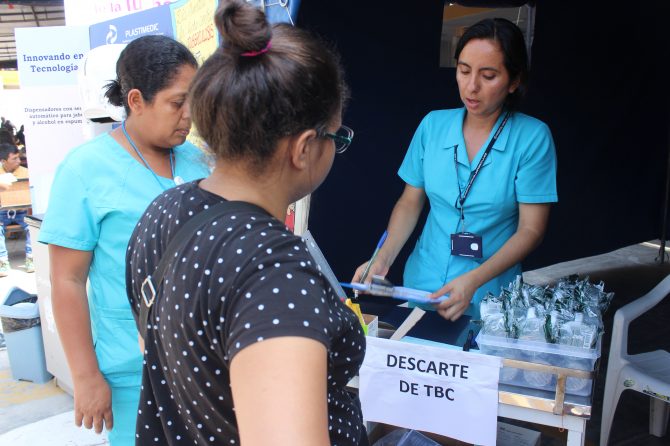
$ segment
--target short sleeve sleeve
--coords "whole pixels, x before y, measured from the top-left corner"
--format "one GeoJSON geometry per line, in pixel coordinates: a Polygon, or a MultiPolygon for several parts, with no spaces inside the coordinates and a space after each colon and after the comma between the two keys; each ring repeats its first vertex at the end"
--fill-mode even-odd
{"type": "Polygon", "coordinates": [[[407,184],[419,188],[424,188],[424,172],[423,165],[427,133],[428,119],[430,115],[424,118],[415,132],[403,161],[399,169],[398,174],[407,184]]]}
{"type": "Polygon", "coordinates": [[[51,187],[48,207],[39,234],[39,241],[43,243],[52,244],[77,250],[90,251],[94,249],[99,238],[100,224],[91,203],[87,188],[80,175],[65,162],[58,169],[51,187]]]}
{"type": "Polygon", "coordinates": [[[220,340],[225,349],[227,360],[231,361],[236,354],[247,346],[271,338],[286,336],[295,336],[313,339],[328,346],[331,334],[330,323],[338,318],[329,305],[328,287],[325,277],[318,271],[310,258],[300,254],[307,247],[298,239],[289,245],[285,243],[283,247],[274,247],[272,255],[261,257],[252,274],[248,275],[235,294],[227,309],[223,318],[226,325],[225,335],[220,340]]]}
{"type": "Polygon", "coordinates": [[[556,182],[556,173],[557,165],[555,147],[551,132],[545,124],[541,124],[528,139],[529,143],[527,150],[521,156],[519,166],[515,180],[516,197],[518,202],[525,203],[546,203],[558,201],[556,182]]]}

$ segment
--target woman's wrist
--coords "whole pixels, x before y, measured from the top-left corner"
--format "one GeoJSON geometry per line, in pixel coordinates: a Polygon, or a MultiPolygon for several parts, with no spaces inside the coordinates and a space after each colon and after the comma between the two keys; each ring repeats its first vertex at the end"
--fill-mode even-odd
{"type": "Polygon", "coordinates": [[[469,271],[466,275],[469,281],[474,285],[475,291],[485,283],[488,281],[482,275],[481,267],[476,268],[476,269],[469,271]]]}
{"type": "Polygon", "coordinates": [[[380,266],[381,266],[381,270],[388,272],[392,264],[392,260],[391,260],[384,254],[380,251],[378,254],[376,260],[375,258],[375,263],[377,263],[379,267],[380,266]]]}
{"type": "Polygon", "coordinates": [[[71,370],[72,377],[74,381],[87,381],[96,380],[102,378],[104,379],[102,373],[96,363],[95,365],[85,366],[80,366],[75,369],[71,370]]]}

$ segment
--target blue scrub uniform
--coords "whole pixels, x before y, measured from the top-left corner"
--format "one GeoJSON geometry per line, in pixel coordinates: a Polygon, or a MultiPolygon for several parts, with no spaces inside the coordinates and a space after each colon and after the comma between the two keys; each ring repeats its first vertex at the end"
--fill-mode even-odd
{"type": "MultiPolygon", "coordinates": [[[[175,185],[171,179],[154,176],[152,172],[134,158],[108,134],[103,134],[71,151],[59,166],[51,188],[48,208],[40,230],[39,241],[72,249],[93,252],[89,275],[88,295],[94,346],[100,369],[111,388],[114,425],[108,436],[112,446],[135,445],[135,425],[141,384],[142,358],[138,344],[138,333],[126,294],[125,273],[125,257],[129,238],[138,220],[148,206],[162,191],[175,185]]],[[[204,153],[188,142],[175,148],[175,175],[187,181],[205,177],[209,174],[204,153]]]]}
{"type": "MultiPolygon", "coordinates": [[[[543,122],[518,112],[512,113],[475,180],[464,205],[465,229],[482,236],[483,258],[477,259],[451,255],[450,234],[465,230],[459,224],[460,212],[455,206],[459,192],[458,182],[463,191],[503,118],[502,113],[488,138],[471,164],[468,159],[462,128],[466,109],[457,109],[433,111],[426,116],[417,129],[398,174],[408,185],[424,189],[430,203],[430,211],[421,235],[407,262],[404,273],[404,286],[433,292],[457,277],[476,268],[495,254],[516,231],[519,217],[519,203],[548,203],[557,201],[556,180],[556,159],[554,143],[549,129],[543,122]],[[457,168],[453,150],[457,150],[457,168]]],[[[479,319],[479,302],[489,291],[497,295],[521,272],[521,265],[517,264],[477,289],[466,313],[479,319]]]]}

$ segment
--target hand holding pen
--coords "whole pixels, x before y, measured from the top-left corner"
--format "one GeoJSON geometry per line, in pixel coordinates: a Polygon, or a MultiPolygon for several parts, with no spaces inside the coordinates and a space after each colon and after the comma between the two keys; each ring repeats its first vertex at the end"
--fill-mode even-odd
{"type": "MultiPolygon", "coordinates": [[[[372,270],[372,268],[378,253],[387,237],[387,231],[384,231],[375,249],[371,258],[365,266],[361,265],[358,269],[354,278],[359,277],[359,271],[363,268],[362,274],[360,272],[360,282],[362,283],[368,276],[372,270]]],[[[358,292],[354,290],[354,298],[346,298],[346,305],[352,309],[361,323],[364,330],[367,335],[367,329],[358,301],[358,292]]],[[[387,271],[383,271],[385,276],[387,271]]]]}
{"type": "Polygon", "coordinates": [[[354,282],[363,283],[370,282],[373,275],[378,275],[385,276],[388,272],[389,267],[382,262],[377,262],[377,256],[388,235],[388,231],[384,231],[369,261],[364,263],[358,267],[354,276],[351,281],[354,282]]]}

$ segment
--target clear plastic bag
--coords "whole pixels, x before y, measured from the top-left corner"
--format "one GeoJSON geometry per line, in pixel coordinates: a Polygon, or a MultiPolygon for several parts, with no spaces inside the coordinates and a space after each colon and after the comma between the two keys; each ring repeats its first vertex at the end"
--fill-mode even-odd
{"type": "Polygon", "coordinates": [[[40,325],[39,310],[37,304],[37,295],[28,293],[18,287],[13,287],[8,293],[0,307],[0,321],[4,333],[10,333],[28,329],[40,325]]]}
{"type": "Polygon", "coordinates": [[[417,431],[401,428],[393,431],[376,441],[372,446],[440,446],[439,444],[417,431]]]}
{"type": "Polygon", "coordinates": [[[35,327],[40,325],[40,318],[22,319],[13,318],[9,317],[0,317],[0,321],[2,325],[2,329],[4,333],[11,333],[28,329],[35,327]]]}

